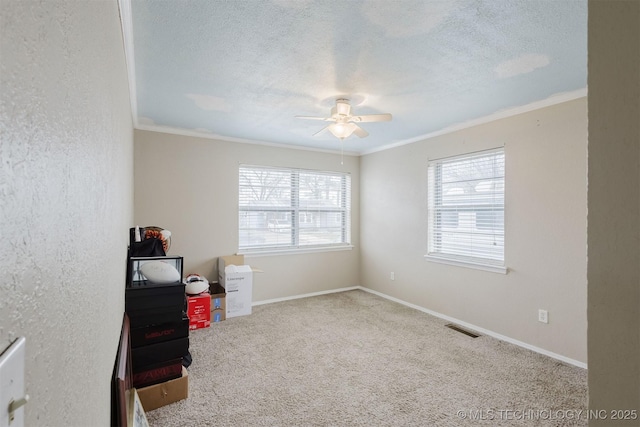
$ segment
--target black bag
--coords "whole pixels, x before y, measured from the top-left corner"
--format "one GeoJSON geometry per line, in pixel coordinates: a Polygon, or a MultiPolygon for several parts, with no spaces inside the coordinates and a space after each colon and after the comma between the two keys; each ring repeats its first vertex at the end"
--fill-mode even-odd
{"type": "Polygon", "coordinates": [[[154,238],[146,239],[139,242],[135,242],[131,243],[130,256],[133,257],[144,257],[167,256],[164,250],[162,241],[158,239],[154,238]]]}
{"type": "Polygon", "coordinates": [[[130,242],[129,257],[143,257],[166,256],[166,253],[164,249],[162,240],[155,238],[144,238],[145,232],[145,228],[140,227],[140,234],[142,239],[139,243],[135,241],[135,228],[130,228],[130,242]]]}
{"type": "Polygon", "coordinates": [[[187,368],[191,365],[192,361],[192,357],[190,352],[188,350],[185,355],[183,357],[182,365],[186,368],[187,368]]]}

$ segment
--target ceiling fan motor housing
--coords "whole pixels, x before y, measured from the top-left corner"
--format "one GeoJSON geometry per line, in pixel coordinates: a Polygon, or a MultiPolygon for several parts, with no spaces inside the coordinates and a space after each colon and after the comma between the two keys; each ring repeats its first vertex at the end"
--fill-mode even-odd
{"type": "Polygon", "coordinates": [[[342,116],[350,116],[351,114],[351,107],[349,103],[349,100],[345,99],[338,99],[336,102],[336,106],[332,108],[332,115],[336,114],[342,116]]]}

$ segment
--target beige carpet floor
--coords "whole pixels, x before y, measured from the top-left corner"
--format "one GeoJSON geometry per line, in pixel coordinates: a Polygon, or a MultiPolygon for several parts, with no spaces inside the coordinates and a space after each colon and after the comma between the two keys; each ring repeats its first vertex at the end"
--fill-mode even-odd
{"type": "Polygon", "coordinates": [[[446,321],[359,290],[258,306],[248,316],[233,318],[190,333],[193,363],[189,369],[189,398],[146,413],[151,426],[517,426],[586,426],[587,388],[587,371],[490,337],[472,338],[445,327],[446,321]]]}

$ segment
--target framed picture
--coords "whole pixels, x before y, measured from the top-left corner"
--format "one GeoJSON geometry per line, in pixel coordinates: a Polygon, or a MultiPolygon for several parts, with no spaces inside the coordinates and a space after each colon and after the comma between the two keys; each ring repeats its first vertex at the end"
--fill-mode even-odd
{"type": "Polygon", "coordinates": [[[132,388],[129,393],[129,402],[127,411],[128,413],[128,418],[127,427],[149,427],[148,421],[143,407],[140,400],[136,389],[132,388]]]}
{"type": "Polygon", "coordinates": [[[112,382],[112,402],[111,425],[119,427],[127,427],[127,410],[129,393],[132,387],[132,371],[130,341],[130,328],[129,319],[126,312],[123,317],[123,321],[119,345],[114,367],[112,382]]]}

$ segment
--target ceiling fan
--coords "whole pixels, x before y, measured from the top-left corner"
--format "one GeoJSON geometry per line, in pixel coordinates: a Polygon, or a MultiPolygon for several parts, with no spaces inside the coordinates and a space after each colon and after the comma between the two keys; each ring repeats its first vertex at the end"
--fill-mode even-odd
{"type": "Polygon", "coordinates": [[[362,139],[370,134],[355,123],[388,121],[392,121],[392,115],[388,113],[384,114],[360,115],[352,115],[351,107],[348,99],[336,99],[336,105],[331,108],[331,117],[295,116],[296,118],[329,121],[334,122],[313,135],[317,136],[329,131],[336,137],[342,140],[354,134],[362,139]]]}

